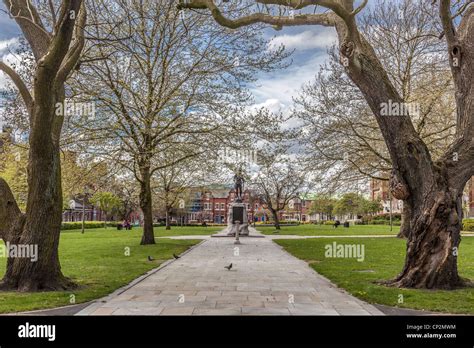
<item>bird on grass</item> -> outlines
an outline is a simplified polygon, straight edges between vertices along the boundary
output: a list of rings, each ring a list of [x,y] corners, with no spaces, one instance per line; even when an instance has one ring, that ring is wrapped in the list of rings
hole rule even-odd
[[[225,266],[226,269],[230,271],[233,265],[232,262],[229,266]]]
[[[152,256],[148,256],[148,261],[154,261],[155,260]]]
[[[175,259],[179,259],[180,257],[181,256],[177,256],[174,252],[173,255],[173,256]]]

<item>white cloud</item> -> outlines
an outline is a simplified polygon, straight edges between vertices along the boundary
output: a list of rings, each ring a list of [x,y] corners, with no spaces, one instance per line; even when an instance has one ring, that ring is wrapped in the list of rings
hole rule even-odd
[[[0,58],[4,61],[3,62],[11,66],[12,65],[20,65],[22,60],[22,57],[18,55],[10,53],[6,54]]]
[[[293,98],[298,95],[303,84],[313,79],[319,70],[320,65],[328,58],[326,53],[322,52],[310,57],[305,61],[298,64],[295,62],[288,68],[279,72],[274,72],[264,75],[257,82],[258,86],[253,87],[252,92],[258,104],[263,104],[268,103],[274,105],[282,105],[284,109],[290,107],[293,103]]]
[[[288,50],[294,50],[292,49],[300,50],[323,49],[337,42],[337,34],[333,28],[319,28],[316,30],[309,30],[294,34],[286,34],[277,36],[270,41],[268,45],[268,49],[273,49],[283,44]]]
[[[0,71],[0,91],[1,91],[5,90],[7,86],[7,82],[11,81],[3,71]],[[15,56],[11,54],[8,54],[0,58],[4,61],[3,62],[11,66],[11,63],[16,62],[18,62],[18,60]]]
[[[261,103],[256,104],[252,105],[252,109],[254,110],[258,110],[262,108],[268,109],[271,112],[277,112],[282,109],[285,108],[285,105],[281,103],[278,99],[272,98],[270,98]]]
[[[6,40],[0,40],[0,59],[9,65],[13,63],[19,63],[19,58],[8,51],[12,49],[18,44],[18,38],[13,38]],[[0,71],[0,91],[5,89],[7,84],[8,78],[4,73]]]
[[[4,73],[0,71],[0,91],[4,90],[6,88],[7,84],[7,77]]]
[[[12,49],[14,47],[18,44],[18,38],[11,38],[13,39],[4,40],[0,40],[0,57],[1,57],[5,54],[8,49]]]
[[[0,59],[6,64],[10,66],[17,66],[21,65],[22,57],[11,53],[8,53],[3,56],[0,55]],[[5,90],[7,86],[7,82],[11,82],[10,81],[9,77],[5,76],[7,75],[1,71],[0,72],[0,91]]]

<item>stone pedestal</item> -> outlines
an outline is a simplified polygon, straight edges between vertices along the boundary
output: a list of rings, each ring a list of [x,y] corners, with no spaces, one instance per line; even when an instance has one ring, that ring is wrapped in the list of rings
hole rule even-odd
[[[226,231],[228,236],[236,236],[236,229],[239,228],[239,236],[248,236],[249,234],[248,218],[246,205],[242,203],[238,202],[233,202],[235,203],[231,203],[227,218],[228,224]],[[235,221],[239,221],[239,224],[236,224]]]

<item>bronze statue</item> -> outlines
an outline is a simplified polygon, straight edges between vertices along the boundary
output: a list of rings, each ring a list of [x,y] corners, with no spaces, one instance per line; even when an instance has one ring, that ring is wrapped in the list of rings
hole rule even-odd
[[[236,194],[236,198],[239,199],[241,199],[245,181],[242,175],[242,173],[240,170],[238,173],[234,175],[234,182],[235,186],[234,186]]]

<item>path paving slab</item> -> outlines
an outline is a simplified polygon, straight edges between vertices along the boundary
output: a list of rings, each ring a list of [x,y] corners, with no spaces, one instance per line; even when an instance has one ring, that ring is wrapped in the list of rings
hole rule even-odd
[[[336,286],[313,270],[307,263],[287,253],[268,236],[263,236],[251,227],[250,233],[261,238],[240,237],[241,245],[235,245],[233,238],[207,238],[180,258],[138,280],[134,284],[97,301],[80,311],[77,315],[384,315],[379,309],[356,298]],[[233,263],[231,271],[223,267]]]

